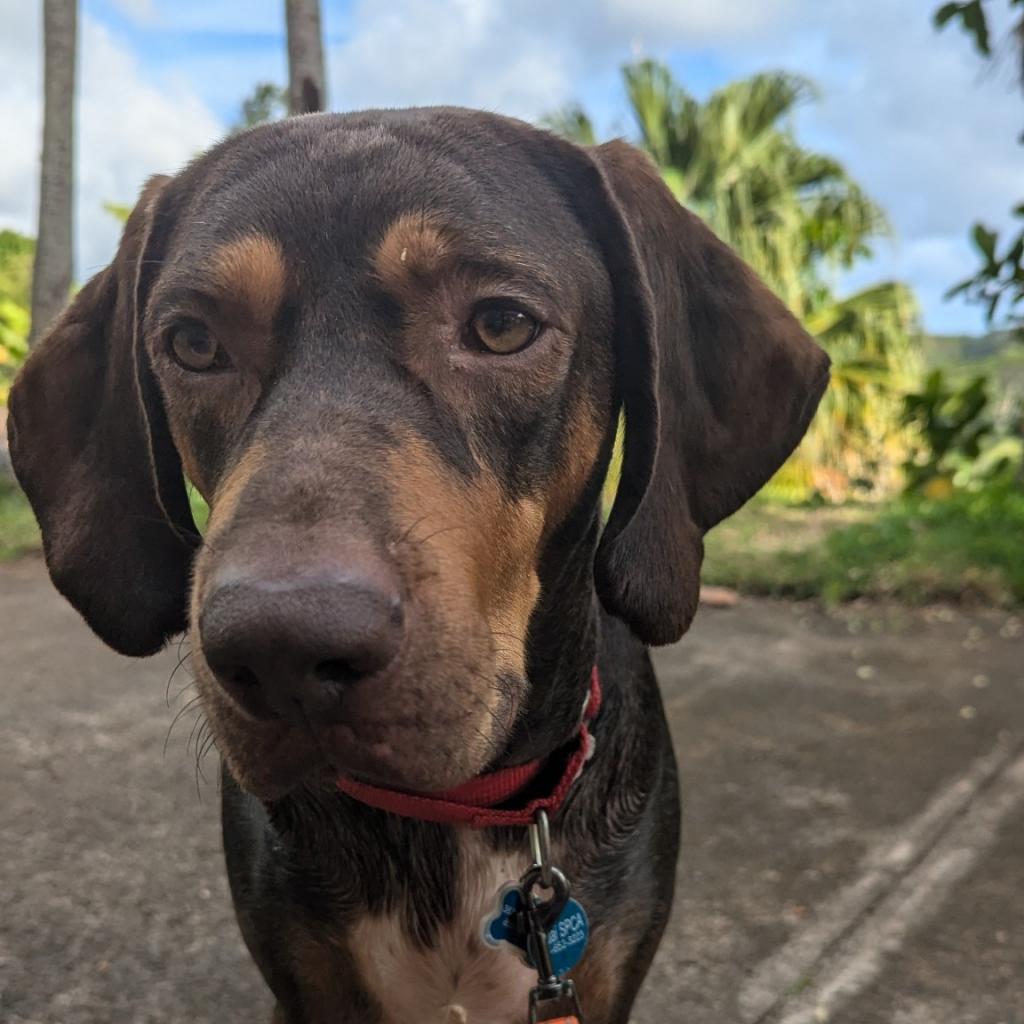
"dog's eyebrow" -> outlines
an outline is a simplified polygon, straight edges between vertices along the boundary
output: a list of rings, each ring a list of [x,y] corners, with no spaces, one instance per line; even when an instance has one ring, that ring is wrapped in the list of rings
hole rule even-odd
[[[549,299],[556,300],[560,293],[559,280],[546,272],[533,261],[526,257],[513,253],[500,253],[502,254],[468,255],[460,260],[460,269],[471,271],[485,281],[493,281],[497,287],[511,287],[517,290],[540,292]]]
[[[557,300],[560,292],[558,279],[545,271],[531,255],[499,240],[493,228],[482,238],[445,225],[431,213],[406,213],[395,219],[387,229],[373,254],[372,263],[375,276],[391,294],[400,299],[414,295],[446,275],[456,272],[463,274],[470,273],[499,290],[507,289],[537,295],[551,301]]]
[[[161,289],[154,299],[148,318],[152,323],[161,324],[180,312],[196,311],[207,317],[215,316],[218,310],[220,300],[216,295],[200,288],[188,285],[179,285]]]
[[[280,308],[288,288],[289,274],[280,245],[276,240],[265,234],[256,233],[244,235],[222,244],[211,254],[208,271],[213,290],[222,300],[248,309],[255,320],[267,324],[272,323]]]
[[[289,284],[290,277],[280,246],[274,239],[262,234],[248,234],[221,244],[200,262],[192,282],[198,278],[201,283],[171,283],[161,291],[156,301],[160,319],[177,307],[191,308],[209,317],[229,309],[236,316],[240,311],[258,324],[269,325],[273,323],[283,304]]]

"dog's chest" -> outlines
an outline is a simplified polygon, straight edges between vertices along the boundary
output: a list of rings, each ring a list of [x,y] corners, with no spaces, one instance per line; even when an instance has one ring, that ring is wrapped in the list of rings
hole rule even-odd
[[[497,907],[498,891],[504,883],[521,875],[527,866],[527,858],[508,858],[487,849],[477,835],[469,834],[460,841],[461,865],[454,919],[441,928],[428,950],[418,947],[409,937],[397,915],[376,916],[357,923],[352,936],[352,946],[364,984],[382,1008],[386,1024],[522,1024],[526,1017],[530,989],[536,984],[536,975],[510,952],[490,948],[483,942],[481,921]]]

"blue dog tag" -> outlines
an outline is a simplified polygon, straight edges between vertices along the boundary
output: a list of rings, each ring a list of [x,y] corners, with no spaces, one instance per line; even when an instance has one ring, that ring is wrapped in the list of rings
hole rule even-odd
[[[485,943],[493,948],[503,948],[516,954],[531,968],[537,969],[527,953],[527,933],[517,922],[525,904],[519,883],[509,882],[500,889],[497,913],[484,918],[482,931]],[[550,956],[554,973],[560,977],[569,972],[580,960],[586,948],[589,935],[589,921],[580,903],[571,897],[549,931],[547,937]]]

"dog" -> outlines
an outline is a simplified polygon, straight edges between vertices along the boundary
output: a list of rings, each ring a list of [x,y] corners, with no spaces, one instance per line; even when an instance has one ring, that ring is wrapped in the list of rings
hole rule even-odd
[[[538,971],[480,936],[501,887],[531,867],[523,808],[550,808],[550,854],[590,919],[590,944],[572,975],[587,1024],[624,1024],[659,942],[672,905],[680,826],[677,767],[647,647],[678,641],[697,610],[703,534],[754,495],[803,436],[828,380],[828,358],[750,269],[666,188],[648,157],[620,140],[586,149],[514,119],[448,107],[295,117],[228,138],[171,178],[150,179],[127,223],[114,263],[88,282],[27,361],[9,395],[12,464],[40,522],[51,579],[104,642],[127,656],[151,655],[177,633],[188,633],[202,707],[223,760],[222,819],[227,869],[241,934],[275,998],[277,1023],[522,1024]],[[522,779],[482,808],[466,811],[454,795],[476,780]],[[185,477],[209,503],[210,519],[201,537],[190,513]],[[618,484],[607,515],[601,497],[610,472]]]

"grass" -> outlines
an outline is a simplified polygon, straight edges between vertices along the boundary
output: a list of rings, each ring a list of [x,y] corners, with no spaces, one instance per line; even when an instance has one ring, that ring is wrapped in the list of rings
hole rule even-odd
[[[0,474],[0,563],[13,560],[27,554],[39,552],[42,546],[39,528],[28,502],[20,488],[8,477]],[[209,512],[208,507],[200,495],[190,485],[188,493],[194,519],[200,531],[205,527]]]
[[[902,498],[882,506],[791,507],[759,497],[707,536],[704,581],[749,593],[840,602],[859,597],[886,598],[917,604],[940,600],[981,602],[1000,605],[1024,604],[1024,490],[1005,486],[988,488],[977,493],[959,492],[940,501]],[[0,561],[6,561],[40,549],[39,530],[26,500],[13,483],[0,477]],[[207,509],[201,498],[189,488],[197,525],[205,523]]]
[[[27,553],[39,550],[41,546],[41,539],[36,521],[25,497],[13,482],[0,475],[0,561],[8,561]]]
[[[756,501],[707,535],[704,582],[730,586],[747,593],[842,601],[859,597],[888,598],[914,604],[943,600],[1010,605],[1024,602],[1024,491],[1003,485],[975,493],[959,492],[940,501],[906,497],[878,507],[846,507],[835,509],[793,509]]]

